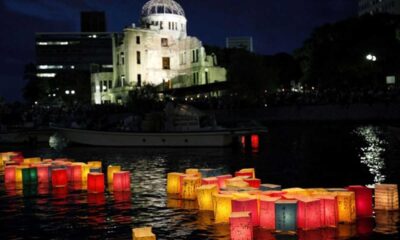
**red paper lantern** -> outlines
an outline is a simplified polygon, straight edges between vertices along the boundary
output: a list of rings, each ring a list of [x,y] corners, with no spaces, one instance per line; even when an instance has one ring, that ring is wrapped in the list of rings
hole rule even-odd
[[[337,197],[335,196],[326,196],[322,195],[320,196],[316,195],[315,197],[319,199],[320,199],[321,211],[321,223],[323,227],[336,227],[338,224],[338,210]]]
[[[82,165],[73,165],[69,166],[71,167],[71,181],[74,182],[82,182]]]
[[[38,186],[38,194],[41,195],[48,195],[49,193],[49,183],[47,182],[43,183],[39,183]]]
[[[253,178],[253,173],[251,172],[242,172],[239,171],[235,172],[235,177],[244,177]]]
[[[250,212],[232,212],[229,220],[230,222],[230,230],[231,240],[253,240],[253,228],[251,214]]]
[[[49,168],[50,165],[40,165],[36,167],[37,169],[38,181],[39,185],[41,183],[48,183],[50,179]]]
[[[11,183],[17,182],[16,181],[16,166],[6,166],[4,170],[5,178],[5,182],[6,184]]]
[[[87,186],[89,194],[90,193],[103,193],[105,188],[104,181],[104,174],[102,173],[89,173],[88,176],[88,186]]]
[[[311,198],[298,198],[297,220],[297,227],[305,230],[321,228],[322,224],[321,223],[321,206],[320,201],[319,199]]]
[[[223,175],[221,176],[217,176],[218,183],[218,187],[219,189],[224,188],[226,188],[226,185],[225,180],[233,178],[232,177],[232,175]]]
[[[270,197],[276,197],[283,198],[284,195],[288,193],[284,191],[268,191],[263,194]]]
[[[61,187],[66,187],[68,183],[68,179],[67,170],[65,169],[53,169],[52,172],[52,186],[56,188]]]
[[[16,154],[18,155],[11,156],[10,159],[12,161],[18,164],[18,165],[22,164],[24,160],[24,156],[21,154]]]
[[[259,226],[259,222],[260,220],[258,210],[258,204],[257,199],[235,199],[237,200],[232,200],[232,212],[249,212],[251,213],[252,225],[255,226]]]
[[[279,197],[273,197],[261,196],[260,199],[260,226],[261,228],[270,229],[275,229],[275,202],[281,198]]]
[[[251,147],[254,149],[258,149],[259,147],[259,136],[257,135],[251,135]]]
[[[261,184],[261,180],[256,178],[248,178],[243,180],[248,183],[249,183],[250,188],[251,187],[259,189],[257,188],[259,188]]]
[[[120,171],[122,172],[117,172],[113,174],[114,178],[113,183],[113,191],[116,192],[126,191],[130,191],[131,189],[130,173],[127,171]]]
[[[356,208],[356,213],[357,217],[371,217],[373,214],[373,202],[372,197],[373,193],[372,189],[370,189],[364,186],[351,186],[347,187],[347,190],[352,191],[355,193]]]
[[[217,177],[210,177],[208,178],[203,178],[202,181],[202,185],[209,185],[213,184],[218,185],[218,181]]]

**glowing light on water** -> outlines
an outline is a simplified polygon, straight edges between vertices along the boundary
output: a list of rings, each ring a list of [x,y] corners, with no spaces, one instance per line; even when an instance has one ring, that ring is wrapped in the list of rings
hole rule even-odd
[[[364,139],[367,144],[367,147],[361,147],[361,151],[360,158],[362,163],[368,166],[370,172],[374,177],[374,183],[380,183],[385,181],[386,177],[382,172],[385,167],[385,163],[382,156],[386,150],[385,147],[386,141],[380,138],[380,132],[379,128],[370,126],[366,126],[364,127],[360,127],[355,130],[355,133]]]

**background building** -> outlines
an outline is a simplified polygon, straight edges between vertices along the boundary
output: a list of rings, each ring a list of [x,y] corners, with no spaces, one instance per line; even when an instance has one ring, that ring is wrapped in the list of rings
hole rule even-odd
[[[372,15],[378,13],[400,14],[400,0],[359,0],[358,4],[359,6],[359,15],[371,14]]]
[[[113,74],[101,72],[92,74],[92,102],[96,104],[109,103],[126,103],[129,92],[146,84],[156,86],[162,92],[174,89],[178,89],[209,85],[226,81],[226,69],[217,66],[216,55],[207,55],[201,41],[194,37],[187,36],[187,21],[184,11],[180,5],[172,0],[150,0],[143,6],[140,27],[132,26],[124,29],[123,35],[115,44],[113,54]],[[111,82],[109,77],[113,78]]]
[[[106,19],[105,12],[101,12],[91,11],[89,12],[81,12],[81,32],[105,32],[107,31],[106,24]]]
[[[245,49],[250,52],[252,52],[254,51],[253,46],[253,41],[252,37],[229,37],[227,38],[226,39],[226,48],[241,48]]]

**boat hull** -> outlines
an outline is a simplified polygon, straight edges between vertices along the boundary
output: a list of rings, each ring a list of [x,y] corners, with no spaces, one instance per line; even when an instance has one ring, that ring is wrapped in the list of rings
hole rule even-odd
[[[73,129],[57,128],[56,130],[69,140],[70,142],[80,144],[94,146],[125,147],[224,147],[229,146],[233,143],[234,134],[229,131],[201,132],[186,132],[164,133],[134,133],[114,132],[96,131]]]

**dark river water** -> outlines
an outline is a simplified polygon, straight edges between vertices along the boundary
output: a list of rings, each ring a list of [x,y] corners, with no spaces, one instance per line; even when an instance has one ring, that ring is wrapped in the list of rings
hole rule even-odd
[[[71,188],[66,191],[46,188],[25,188],[19,191],[5,186],[2,175],[0,182],[0,239],[131,239],[131,231],[132,227],[151,226],[159,239],[229,239],[229,225],[213,225],[213,214],[208,212],[198,212],[195,202],[170,200],[166,196],[166,174],[170,172],[183,171],[187,168],[222,168],[231,173],[244,167],[255,167],[257,176],[264,183],[281,184],[284,188],[295,187],[341,187],[358,184],[366,185],[381,182],[400,184],[400,140],[387,126],[371,125],[356,126],[352,125],[281,125],[270,126],[269,132],[261,137],[259,150],[245,151],[239,148],[211,149],[157,149],[69,147],[58,153],[45,146],[32,147],[10,146],[0,146],[0,151],[21,150],[28,157],[40,156],[45,157],[64,156],[78,161],[103,160],[103,167],[112,164],[121,165],[123,169],[130,170],[132,174],[132,190],[131,194],[117,195],[108,192],[98,195],[91,195],[84,191],[76,191]],[[398,234],[385,235],[374,232],[375,219],[366,219],[351,225],[341,225],[335,230],[325,230],[300,233],[296,236],[275,235],[267,231],[257,230],[255,239],[290,239],[313,240],[344,239],[399,239]],[[378,221],[389,222],[385,225],[393,232],[399,230],[399,211],[380,217]]]

